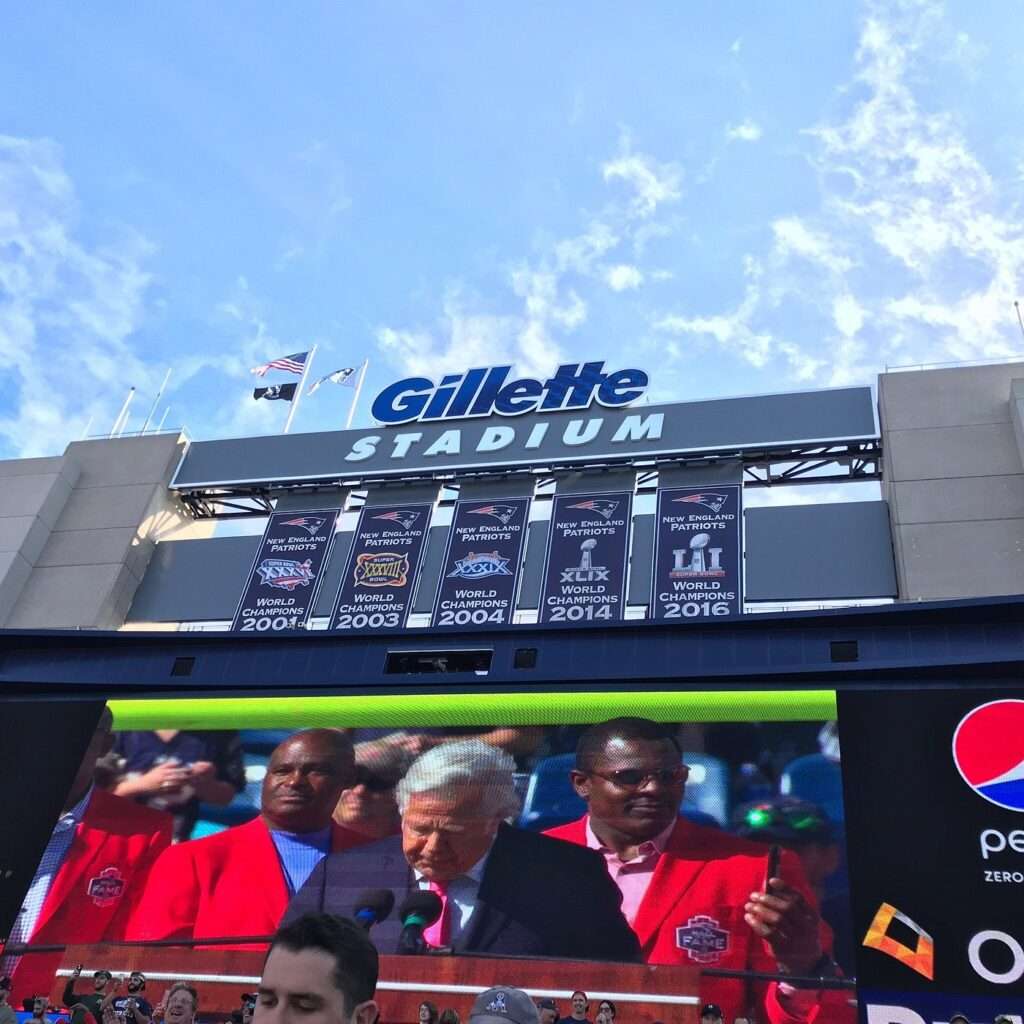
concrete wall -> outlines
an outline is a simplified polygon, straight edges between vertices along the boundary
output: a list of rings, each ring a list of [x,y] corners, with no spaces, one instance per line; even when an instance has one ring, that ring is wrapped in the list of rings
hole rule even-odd
[[[904,600],[931,600],[1016,594],[1024,592],[1024,368],[1022,363],[883,374],[879,379],[879,403],[884,459],[883,495],[889,503],[900,598]]]
[[[158,540],[182,525],[186,518],[166,487],[181,457],[184,439],[167,434],[71,443],[62,457],[0,462],[0,625],[12,628],[117,628],[123,623]]]

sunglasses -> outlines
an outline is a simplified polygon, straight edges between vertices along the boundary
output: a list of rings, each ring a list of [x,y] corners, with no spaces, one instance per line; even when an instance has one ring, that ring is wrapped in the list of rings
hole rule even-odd
[[[636,789],[653,780],[664,786],[676,785],[686,780],[689,772],[688,766],[682,764],[671,767],[650,771],[637,768],[631,768],[621,769],[605,773],[594,771],[587,773],[599,777],[620,788],[629,789]]]
[[[785,825],[801,833],[813,833],[828,828],[830,823],[818,814],[802,808],[792,810],[763,805],[758,805],[749,809],[744,816],[746,825],[753,830],[767,829],[777,825]]]

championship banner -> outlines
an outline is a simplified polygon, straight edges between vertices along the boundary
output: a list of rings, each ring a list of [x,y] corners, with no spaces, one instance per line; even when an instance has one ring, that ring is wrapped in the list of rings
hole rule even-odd
[[[538,611],[538,622],[617,621],[623,619],[626,576],[629,552],[628,542],[631,519],[632,492],[627,491],[586,494],[556,494],[553,498],[541,598]]]
[[[657,621],[716,617],[735,617],[742,614],[741,487],[737,485],[714,485],[706,488],[664,488],[657,491],[654,568],[648,618]]]
[[[1024,688],[977,688],[950,690],[839,691],[838,705],[859,988],[865,1021],[875,1024],[934,1024],[962,1011],[971,1020],[993,1020],[1000,1012],[1019,1022],[1024,1011]]]
[[[304,629],[312,612],[334,538],[339,509],[321,509],[307,512],[276,512],[271,514],[231,626],[231,632],[255,631],[260,632]]]
[[[530,497],[502,498],[498,503],[483,499],[461,500],[456,503],[431,618],[431,626],[511,624],[518,588]]]
[[[431,503],[363,506],[343,577],[331,625],[333,630],[397,628],[405,626],[412,604],[412,596],[419,569],[432,506]]]

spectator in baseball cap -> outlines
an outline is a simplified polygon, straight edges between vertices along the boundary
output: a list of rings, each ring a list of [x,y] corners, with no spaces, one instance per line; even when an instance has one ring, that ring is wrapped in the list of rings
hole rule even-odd
[[[546,998],[538,1001],[537,1005],[540,1018],[540,1024],[556,1024],[559,1020],[559,1012],[557,1004],[553,999]]]
[[[723,1024],[723,1016],[721,1008],[716,1004],[704,1004],[701,1010],[701,1024]]]
[[[970,1024],[969,1018],[965,1014],[957,1012],[951,1015],[949,1019],[949,1024]]]
[[[495,986],[481,993],[474,1002],[469,1018],[469,1024],[539,1024],[540,1019],[538,1009],[527,993],[518,988],[503,986]]]

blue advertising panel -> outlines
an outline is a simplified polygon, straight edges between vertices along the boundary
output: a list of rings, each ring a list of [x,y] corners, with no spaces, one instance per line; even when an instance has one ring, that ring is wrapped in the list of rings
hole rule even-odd
[[[331,624],[334,630],[395,628],[404,626],[412,606],[412,596],[419,569],[432,506],[429,502],[408,504],[365,506],[361,511]]]
[[[629,551],[628,541],[631,518],[632,494],[629,490],[588,494],[556,494],[553,500],[538,622],[618,621],[623,617],[625,585]]]
[[[456,503],[431,619],[433,626],[508,624],[512,622],[518,587],[530,497],[515,497],[492,501],[485,499],[461,500]]]
[[[703,488],[663,488],[658,490],[655,532],[655,552],[649,618],[655,620],[705,619],[711,617],[736,617],[742,614],[741,486],[716,485]]]
[[[319,509],[305,512],[274,512],[270,517],[231,625],[231,632],[303,630],[313,609],[333,540],[340,509]]]

